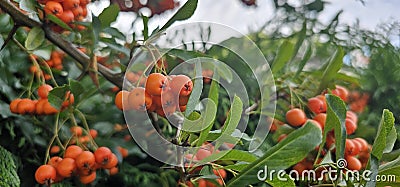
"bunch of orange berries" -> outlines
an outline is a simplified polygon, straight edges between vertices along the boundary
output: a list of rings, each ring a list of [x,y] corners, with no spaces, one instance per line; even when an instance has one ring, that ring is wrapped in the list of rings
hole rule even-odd
[[[53,107],[48,100],[48,96],[49,92],[53,89],[51,85],[45,84],[44,84],[38,87],[38,95],[39,99],[38,100],[34,100],[27,98],[22,98],[24,99],[19,98],[12,100],[9,106],[12,113],[24,115],[25,114],[47,115],[51,115],[55,114],[59,112],[59,110]],[[68,91],[65,96],[65,98],[62,104],[61,110],[63,110],[68,107],[74,103],[74,95]]]
[[[313,115],[312,119],[308,119],[306,114],[301,108],[293,108],[286,112],[286,123],[294,127],[299,127],[304,125],[308,121],[310,121],[317,126],[323,131],[324,127],[325,127],[327,106],[325,96],[322,94],[308,99],[307,107]],[[353,139],[346,139],[345,152],[345,160],[348,162],[347,169],[352,170],[360,170],[366,166],[369,158],[370,146],[364,138],[355,138]],[[347,135],[351,135],[356,131],[358,119],[357,114],[352,111],[347,111],[346,115],[345,124]],[[315,154],[310,156],[293,166],[293,169],[300,173],[307,169],[314,169]],[[328,150],[335,151],[335,139],[333,131],[331,131],[327,135],[325,148],[321,151],[323,156]],[[343,101],[348,102],[349,94],[348,90],[345,87],[337,85],[336,88],[331,91],[332,94],[340,97]],[[272,121],[271,130],[272,132],[285,123],[275,119]],[[278,142],[286,138],[287,134],[281,134],[278,138]],[[318,164],[323,158],[318,158]],[[315,150],[319,150],[319,146],[317,146]]]
[[[46,65],[47,64],[49,68],[53,68],[57,70],[62,70],[63,68],[62,62],[65,55],[62,51],[56,50],[55,50],[51,52],[50,59],[46,61]],[[37,67],[34,65],[32,65],[29,69],[30,72],[37,75],[37,76],[41,75],[42,71],[39,71]],[[43,76],[45,80],[50,80],[51,78],[52,77],[48,74],[44,72],[43,71]],[[37,56],[32,56],[36,59],[37,59]]]
[[[115,103],[117,107],[121,110],[131,110],[144,111],[155,112],[161,116],[165,117],[170,115],[178,110],[182,112],[186,110],[186,105],[193,88],[193,83],[189,77],[185,75],[175,75],[165,76],[160,73],[152,73],[147,77],[145,87],[135,87],[130,91],[122,90],[118,92],[115,98]]]
[[[104,169],[108,170],[109,174],[112,175],[118,173],[118,167],[117,169],[118,160],[117,156],[107,147],[99,147],[93,153],[89,150],[84,150],[79,146],[75,145],[71,145],[66,148],[64,153],[63,158],[56,156],[51,157],[47,164],[42,165],[37,169],[35,173],[35,177],[36,181],[40,184],[45,184],[50,185],[50,184],[59,182],[68,177],[77,176],[82,184],[88,184],[93,182],[96,178],[96,169]]]
[[[90,2],[90,0],[38,0],[39,4],[44,4],[44,11],[47,15],[51,14],[55,16],[67,24],[72,28],[75,28],[75,24],[72,23],[75,21],[82,21],[87,15],[87,7],[86,7]],[[59,26],[53,24],[52,29],[56,32],[62,32],[63,28]],[[81,30],[85,29],[85,27],[81,25],[76,25],[77,30]]]

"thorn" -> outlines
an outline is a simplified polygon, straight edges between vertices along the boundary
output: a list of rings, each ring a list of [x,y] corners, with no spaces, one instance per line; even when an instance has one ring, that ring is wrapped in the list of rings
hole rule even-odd
[[[1,46],[0,50],[1,52],[12,38],[16,32],[17,30],[20,26],[16,24],[15,23],[12,29],[9,33],[5,41],[4,40],[4,44]]]

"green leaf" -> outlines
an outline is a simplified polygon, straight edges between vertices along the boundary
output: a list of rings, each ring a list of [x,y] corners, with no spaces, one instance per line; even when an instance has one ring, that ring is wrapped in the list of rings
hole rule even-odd
[[[346,107],[344,102],[338,97],[334,95],[330,94],[326,94],[325,97],[326,97],[327,109],[327,115],[323,136],[323,141],[320,146],[320,152],[323,147],[325,143],[328,132],[334,129],[335,137],[336,143],[335,141],[336,151],[336,158],[337,160],[344,157],[344,152],[345,140],[347,136],[346,131],[345,125],[346,113]]]
[[[50,14],[48,14],[46,15],[47,19],[61,27],[66,30],[71,31],[72,31],[72,28],[67,24],[60,19],[54,15]]]
[[[280,186],[291,187],[295,187],[296,185],[294,181],[290,178],[288,174],[283,175],[285,176],[278,176],[282,179],[276,178],[278,177],[273,177],[272,180],[267,179],[266,182],[270,185],[276,187]]]
[[[49,93],[48,98],[48,100],[52,106],[59,110],[60,109],[61,109],[62,104],[65,98],[65,95],[68,90],[69,90],[69,86],[68,85],[64,85],[64,86],[57,87],[52,89]]]
[[[209,156],[198,162],[198,165],[202,165],[216,160],[226,161],[228,160],[233,161],[252,162],[256,161],[257,159],[257,157],[249,152],[240,150],[232,149],[233,150],[228,150],[217,152],[219,153],[214,153]]]
[[[21,9],[30,13],[36,13],[35,2],[34,0],[22,0],[19,2],[19,6]]]
[[[46,60],[49,60],[51,56],[51,51],[52,53],[53,47],[51,46],[47,46],[45,47],[41,47],[34,50],[33,53],[34,54]]]
[[[142,18],[144,27],[142,32],[145,42],[149,37],[148,24],[149,18],[146,16],[142,15]]]
[[[283,140],[274,146],[267,150],[263,156],[257,160],[253,162],[243,169],[240,174],[231,180],[226,186],[246,186],[250,184],[258,181],[257,174],[259,170],[264,170],[265,166],[267,167],[269,171],[274,170],[284,170],[297,163],[301,160],[320,143],[322,138],[321,131],[318,127],[310,122],[307,122],[304,126],[296,130],[291,133]]]
[[[202,127],[206,127],[200,132],[200,135],[197,143],[197,147],[200,147],[206,140],[211,129],[212,129],[216,115],[218,105],[219,87],[219,82],[218,84],[219,78],[218,73],[214,73],[209,92],[208,97],[209,100],[207,101],[206,106],[205,112],[204,119],[202,122]]]
[[[104,28],[103,31],[104,32],[109,34],[114,37],[119,39],[124,40],[126,39],[125,35],[118,30],[118,29],[110,27],[106,27],[108,28]]]
[[[323,73],[319,87],[318,92],[319,93],[323,90],[327,88],[329,84],[337,75],[343,64],[344,51],[342,47],[338,47],[334,54],[331,57],[328,61],[327,64],[326,68]]]
[[[117,4],[113,4],[111,5],[103,10],[103,11],[98,17],[101,23],[101,28],[105,28],[110,26],[111,23],[115,21],[119,13],[119,6]]]
[[[167,22],[160,30],[164,30],[171,26],[175,21],[178,21],[185,20],[191,17],[194,13],[197,7],[198,0],[188,0]],[[154,31],[153,34],[155,34]]]
[[[227,118],[222,128],[221,135],[221,137],[220,137],[222,141],[218,140],[215,146],[215,149],[218,149],[221,144],[225,141],[223,141],[225,137],[231,137],[231,135],[235,130],[241,118],[243,109],[243,104],[241,100],[238,96],[235,95]]]
[[[208,57],[207,55],[194,51],[190,51],[179,49],[160,49],[161,53],[164,53],[164,50],[169,55],[177,57],[185,61],[186,61],[199,57]]]
[[[390,181],[390,183],[386,182],[379,182],[378,181],[377,186],[397,186],[400,185],[400,157],[399,157],[394,160],[390,162],[383,164],[380,166],[379,167],[378,174],[381,176],[385,175],[384,176],[393,178],[396,180],[394,181]],[[396,185],[395,184],[396,182]]]
[[[1,146],[0,147],[0,158],[1,156],[0,163],[0,171],[1,175],[0,180],[0,186],[3,186],[16,187],[20,186],[20,181],[19,177],[17,173],[17,168],[13,158],[14,157],[13,154],[8,151]]]
[[[375,139],[373,145],[371,153],[373,155],[379,160],[381,159],[384,152],[390,150],[389,152],[392,150],[394,142],[396,139],[396,137],[390,136],[389,135],[393,133],[392,130],[394,126],[394,118],[393,113],[386,109],[384,109],[383,112],[381,120],[379,125],[377,134]],[[394,132],[396,132],[395,129]]]
[[[284,40],[283,42],[278,49],[277,53],[272,64],[272,73],[275,74],[281,70],[290,59],[291,59],[294,52],[294,48],[295,44],[292,42],[288,40]]]
[[[232,170],[240,172],[241,171],[249,165],[247,164],[240,163],[238,164],[224,166],[224,169],[232,169]]]
[[[228,83],[231,83],[233,79],[232,71],[231,70],[228,65],[225,64],[217,60],[213,60],[215,61],[212,63],[215,67],[215,68],[220,76],[225,79]]]
[[[102,43],[106,44],[106,46],[112,49],[123,53],[128,56],[129,56],[130,52],[129,49],[128,49],[121,45],[114,43],[106,42],[102,41]]]
[[[28,34],[27,38],[25,41],[25,48],[28,50],[33,50],[37,48],[41,45],[42,45],[45,40],[45,34],[41,27],[33,27]]]
[[[85,92],[85,88],[84,87],[80,82],[73,79],[69,79],[69,84],[70,90],[74,95],[75,100],[78,104],[79,102],[79,96]]]
[[[195,64],[195,68],[196,80],[195,78],[193,89],[188,101],[187,106],[185,113],[185,115],[186,117],[193,112],[200,98],[203,87],[202,70],[200,62],[196,63]]]

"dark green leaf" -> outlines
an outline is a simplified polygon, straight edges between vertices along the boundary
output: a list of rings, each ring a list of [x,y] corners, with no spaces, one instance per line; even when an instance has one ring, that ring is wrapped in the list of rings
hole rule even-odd
[[[377,173],[381,176],[391,177],[392,178],[396,180],[394,181],[386,181],[378,182],[377,186],[393,186],[396,182],[396,186],[399,185],[400,185],[400,157],[398,157],[398,158],[392,161],[379,166],[379,173]]]
[[[306,51],[299,64],[299,67],[298,68],[295,76],[297,76],[302,72],[304,67],[310,58],[313,52],[313,49],[311,44],[308,44],[307,47]]]
[[[109,7],[105,8],[102,12],[98,17],[101,23],[101,28],[105,28],[110,26],[111,23],[115,21],[119,13],[119,6],[116,4],[111,4]]]
[[[108,28],[104,28],[103,31],[104,32],[109,34],[114,37],[119,39],[124,40],[126,39],[125,35],[118,30],[118,29],[110,27],[106,27]]]
[[[166,29],[169,27],[176,21],[186,20],[192,16],[197,7],[198,0],[188,0],[172,17],[172,18],[168,20],[166,24],[160,29],[161,31]],[[155,34],[154,31],[153,34]]]
[[[85,88],[84,87],[80,82],[73,79],[69,79],[69,84],[71,92],[73,93],[75,98],[78,103],[79,101],[77,100],[81,94],[85,92]]]
[[[308,121],[304,126],[296,130],[291,133],[283,140],[276,145],[269,149],[265,152],[264,156],[253,162],[243,169],[240,174],[228,182],[227,186],[246,186],[250,184],[255,183],[258,181],[257,175],[258,171],[263,170],[266,166],[270,172],[271,169],[277,170],[281,170],[286,169],[302,160],[302,159],[320,143],[322,138],[321,134],[321,130],[315,125]]]
[[[66,30],[72,31],[72,28],[67,24],[54,15],[50,14],[46,15],[47,19],[61,27]]]
[[[342,47],[338,47],[334,54],[331,57],[328,61],[327,64],[326,68],[323,73],[319,87],[318,92],[319,93],[323,90],[327,88],[329,84],[336,77],[338,72],[341,68],[343,64],[344,51]]]
[[[20,185],[20,181],[19,177],[17,173],[17,167],[14,161],[14,155],[7,150],[0,146],[0,158],[1,156],[0,163],[0,171],[1,175],[0,182],[0,186],[15,187],[21,186]]]
[[[142,15],[142,18],[144,27],[142,33],[145,41],[146,40],[149,38],[148,24],[149,18],[146,16]]]
[[[33,27],[28,34],[27,38],[25,41],[25,48],[28,50],[33,50],[37,48],[41,45],[42,45],[45,40],[45,34],[41,27]]]
[[[65,95],[68,90],[69,90],[69,86],[68,85],[64,85],[64,86],[57,87],[53,89],[49,92],[48,99],[48,100],[52,106],[59,110],[60,109],[61,109],[62,104],[65,98]]]
[[[296,185],[294,181],[290,178],[288,174],[283,175],[285,176],[278,176],[282,179],[280,179],[276,176],[273,177],[272,180],[267,179],[266,182],[270,185],[275,187],[276,185],[276,187],[280,186],[291,187],[295,187]]]

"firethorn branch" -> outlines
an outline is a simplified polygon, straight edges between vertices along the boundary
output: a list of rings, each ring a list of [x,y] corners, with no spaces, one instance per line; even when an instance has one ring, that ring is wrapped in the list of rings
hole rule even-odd
[[[77,49],[69,42],[63,39],[56,33],[55,33],[49,28],[46,25],[36,21],[23,14],[17,7],[8,0],[0,0],[0,8],[7,13],[13,18],[15,27],[22,26],[31,27],[29,28],[37,27],[41,27],[45,33],[46,38],[51,42],[64,51],[84,67],[88,67],[91,62],[88,56]],[[98,63],[98,70],[107,80],[116,85],[122,88],[122,84],[123,74],[121,73],[116,73],[102,65]]]

